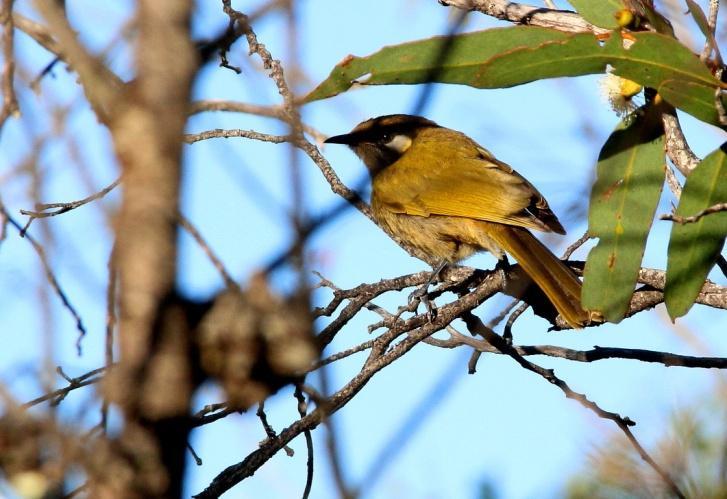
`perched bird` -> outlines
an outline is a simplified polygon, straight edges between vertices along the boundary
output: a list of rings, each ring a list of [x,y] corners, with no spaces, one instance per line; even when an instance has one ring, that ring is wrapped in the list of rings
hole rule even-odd
[[[524,270],[543,291],[567,324],[578,329],[589,320],[590,314],[581,307],[581,282],[572,271],[531,234],[530,229],[565,234],[564,229],[541,194],[526,179],[463,133],[442,127],[424,117],[396,114],[370,119],[359,124],[349,133],[328,138],[325,142],[348,145],[367,167],[372,180],[371,208],[377,223],[398,243],[412,254],[433,266],[436,275],[445,265],[457,262],[479,251],[488,251],[501,260],[506,252],[513,256]]]

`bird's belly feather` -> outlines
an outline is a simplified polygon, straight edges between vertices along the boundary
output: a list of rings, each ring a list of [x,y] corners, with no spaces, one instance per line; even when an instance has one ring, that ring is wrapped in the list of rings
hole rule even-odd
[[[487,236],[486,229],[487,222],[460,217],[444,216],[419,216],[393,212],[372,199],[372,207],[376,220],[389,236],[412,255],[434,266],[445,260],[451,263],[457,262],[479,251],[489,251],[498,258],[502,257],[503,251],[492,239]]]

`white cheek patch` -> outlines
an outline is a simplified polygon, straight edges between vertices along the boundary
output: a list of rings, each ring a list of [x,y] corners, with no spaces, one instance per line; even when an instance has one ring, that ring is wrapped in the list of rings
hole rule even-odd
[[[396,135],[388,142],[384,145],[389,148],[401,154],[402,154],[409,149],[412,143],[412,139],[406,135],[400,134],[401,135]]]

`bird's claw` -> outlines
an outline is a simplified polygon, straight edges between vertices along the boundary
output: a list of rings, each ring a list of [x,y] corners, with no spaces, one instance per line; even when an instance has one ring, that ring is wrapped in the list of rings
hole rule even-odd
[[[423,286],[416,289],[409,295],[409,305],[407,308],[415,312],[418,308],[419,302],[425,305],[428,322],[433,322],[437,316],[437,308],[429,298],[428,292],[429,282]]]

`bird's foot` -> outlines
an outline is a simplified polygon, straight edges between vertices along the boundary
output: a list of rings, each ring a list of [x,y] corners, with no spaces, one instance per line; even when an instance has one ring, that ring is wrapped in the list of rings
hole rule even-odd
[[[497,261],[495,266],[495,270],[502,272],[503,278],[506,278],[507,274],[511,269],[511,265],[507,257],[504,253]]]
[[[430,282],[427,282],[422,286],[414,290],[409,296],[407,309],[416,312],[420,303],[424,304],[427,311],[426,314],[429,323],[433,322],[437,315],[437,310],[435,305],[429,298],[428,290]]]

